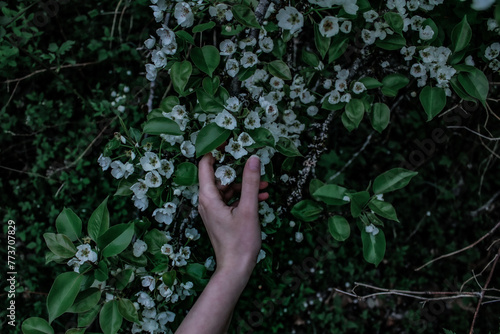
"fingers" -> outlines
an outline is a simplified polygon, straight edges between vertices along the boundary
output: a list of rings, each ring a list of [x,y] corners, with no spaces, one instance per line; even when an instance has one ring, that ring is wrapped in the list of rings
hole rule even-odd
[[[199,185],[200,189],[200,193],[207,194],[219,194],[215,181],[215,178],[213,164],[215,160],[212,155],[209,153],[203,156],[198,165],[199,170],[198,171]]]
[[[249,212],[256,212],[258,209],[258,200],[260,184],[260,160],[258,156],[254,155],[247,160],[243,171],[242,188],[240,202],[240,207],[242,207]]]

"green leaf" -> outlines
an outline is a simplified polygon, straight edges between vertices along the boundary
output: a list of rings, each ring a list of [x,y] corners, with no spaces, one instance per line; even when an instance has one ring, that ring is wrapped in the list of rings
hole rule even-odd
[[[184,90],[188,82],[192,72],[192,64],[188,61],[181,62],[175,62],[171,68],[170,75],[172,82],[174,88],[177,93],[182,94],[184,93]]]
[[[196,151],[196,157],[198,158],[222,145],[229,137],[232,131],[220,127],[215,123],[210,123],[202,128],[197,137],[195,145]]]
[[[211,45],[206,45],[201,48],[197,47],[193,48],[190,56],[194,64],[202,71],[207,74],[211,77],[213,72],[218,66],[220,62],[220,55],[219,50],[215,47]]]
[[[176,36],[182,40],[183,40],[189,43],[194,45],[195,43],[193,36],[186,31],[184,30],[179,30],[175,32]]]
[[[115,285],[117,290],[123,290],[130,283],[130,279],[131,279],[134,272],[132,269],[126,269],[124,270],[123,270],[114,277],[116,277],[116,281]]]
[[[73,257],[76,253],[76,248],[69,238],[65,235],[62,234],[46,233],[43,236],[48,248],[56,255],[62,258],[69,258]]]
[[[224,108],[224,103],[220,99],[213,95],[207,93],[201,88],[197,88],[196,91],[197,98],[203,111],[207,112],[208,113],[217,113],[221,112]]]
[[[206,272],[206,268],[204,265],[197,263],[191,263],[186,266],[186,270],[185,273],[190,279],[198,288],[202,288],[208,284],[208,279],[204,278]]]
[[[404,87],[408,84],[410,80],[405,76],[401,74],[397,73],[393,73],[395,74],[390,74],[383,78],[382,83],[383,84],[382,91],[383,94],[389,97],[395,97],[400,89]]]
[[[184,162],[179,164],[174,174],[174,182],[179,185],[185,186],[189,186],[194,185],[198,183],[198,171],[197,166],[192,163],[188,162]]]
[[[395,168],[381,174],[375,178],[373,185],[373,190],[375,194],[381,194],[390,192],[396,190],[400,189],[406,186],[414,176],[419,173],[402,168]]]
[[[281,60],[274,60],[268,64],[268,70],[271,75],[275,76],[284,80],[291,80],[292,78],[291,72],[289,68],[286,64],[286,63]]]
[[[370,194],[366,191],[362,191],[360,192],[348,194],[351,200],[351,213],[354,218],[360,217],[359,216],[368,202],[370,198]]]
[[[467,16],[465,15],[460,23],[453,28],[451,37],[452,43],[452,48],[453,52],[458,52],[462,50],[468,46],[472,37],[472,30],[467,20]]]
[[[232,7],[232,12],[236,20],[239,22],[243,25],[251,28],[255,28],[259,29],[261,28],[258,22],[254,12],[251,8],[245,5],[241,4],[237,4]]]
[[[328,228],[330,233],[335,240],[340,241],[344,241],[349,238],[350,234],[350,226],[348,222],[344,217],[340,216],[333,216],[328,219]]]
[[[174,121],[168,118],[164,117],[157,117],[151,119],[146,122],[143,128],[143,132],[147,134],[156,135],[164,134],[173,135],[182,135],[183,133],[180,128],[178,124]]]
[[[383,201],[374,198],[370,201],[368,205],[370,209],[378,215],[387,219],[388,219],[399,222],[395,209],[392,205],[393,204]]]
[[[74,302],[79,292],[81,283],[84,277],[76,272],[66,272],[57,276],[49,292],[46,304],[49,316],[49,323],[67,311]]]
[[[134,233],[134,226],[133,222],[128,224],[119,224],[114,226],[110,228],[102,235],[98,238],[97,243],[102,250],[103,257],[109,257],[114,256],[120,253],[127,248],[131,241]]]
[[[371,77],[365,77],[358,80],[359,82],[363,83],[367,90],[368,89],[372,89],[377,88],[383,86],[383,84],[376,79]]]
[[[23,321],[21,328],[23,334],[54,334],[54,330],[53,329],[50,325],[45,319],[37,317],[31,317]]]
[[[357,128],[363,118],[364,112],[364,106],[363,102],[359,99],[351,99],[348,103],[345,108],[345,113],[347,117],[351,120],[355,128]]]
[[[106,198],[92,214],[89,220],[88,225],[88,233],[92,240],[96,241],[104,232],[108,230],[109,226],[109,212],[107,206],[107,202],[108,198]]]
[[[172,287],[175,281],[177,274],[175,270],[172,270],[167,272],[162,275],[162,279],[164,284],[169,287]]]
[[[86,329],[87,328],[72,328],[68,329],[65,333],[66,334],[81,334],[85,333]]]
[[[337,36],[332,41],[329,48],[328,49],[328,63],[332,63],[333,62],[344,54],[344,52],[348,49],[349,45],[349,38],[348,38]]]
[[[317,189],[312,195],[313,197],[318,199],[329,205],[343,205],[349,203],[349,201],[347,201],[343,198],[346,196],[347,189],[343,187],[339,186],[335,184],[327,184]]]
[[[373,128],[380,133],[387,127],[390,121],[390,110],[388,106],[384,103],[376,103],[373,105],[373,109],[370,115],[370,118]]]
[[[167,237],[164,232],[162,232],[156,229],[151,229],[144,237],[144,241],[148,246],[148,247],[147,251],[151,253],[152,255],[156,255],[157,253],[161,252],[161,248],[164,244],[168,243],[168,241]]]
[[[90,288],[83,291],[78,294],[74,302],[70,308],[65,312],[74,313],[81,313],[89,311],[96,306],[99,301],[101,297],[101,293],[100,289],[96,288]]]
[[[446,95],[444,89],[436,87],[425,86],[421,91],[419,97],[421,103],[428,117],[427,121],[431,120],[441,112],[444,108],[446,104]]]
[[[100,326],[104,334],[113,334],[117,333],[121,326],[123,321],[123,316],[119,313],[118,303],[116,300],[112,300],[106,303],[105,303],[100,312],[99,319]]]
[[[383,259],[385,254],[386,246],[386,242],[384,232],[380,229],[378,234],[374,236],[372,233],[368,233],[362,228],[361,235],[363,247],[363,251],[364,259],[368,262],[378,266]]]
[[[291,212],[296,218],[302,220],[306,222],[311,222],[317,220],[323,210],[322,206],[316,202],[311,200],[302,200],[294,205]]]
[[[467,93],[473,97],[481,101],[485,106],[489,88],[489,83],[487,78],[481,70],[475,68],[469,72],[462,72],[458,74],[458,80]]]
[[[271,132],[267,129],[261,127],[255,129],[247,130],[247,132],[252,138],[256,143],[253,145],[249,147],[251,147],[255,146],[256,147],[269,146],[274,148],[276,144],[273,136]]]
[[[406,42],[405,38],[399,35],[393,34],[395,35],[389,35],[383,40],[378,39],[375,44],[378,47],[387,50],[399,50],[403,47],[406,46]]]
[[[326,184],[322,181],[318,179],[313,179],[310,181],[309,188],[309,192],[310,194],[314,194],[318,189],[325,185]],[[313,196],[315,195],[311,195],[315,200],[320,201],[320,199],[316,197]]]
[[[118,300],[118,309],[121,315],[127,320],[131,322],[137,322],[139,319],[138,315],[137,310],[134,306],[134,304],[128,299],[127,299],[122,298]]]
[[[118,187],[115,193],[114,192],[114,196],[124,196],[128,197],[132,195],[133,193],[133,191],[129,188],[135,183],[125,179],[121,179],[123,180],[120,180]]]
[[[423,21],[421,26],[422,28],[426,28],[426,26],[429,26],[434,32],[434,33],[433,37],[429,40],[424,41],[426,45],[427,44],[430,44],[435,41],[438,37],[439,33],[439,30],[437,26],[433,20],[429,18]]]
[[[276,149],[282,154],[288,157],[303,156],[295,145],[293,141],[292,142],[289,138],[281,137],[280,137],[277,144],[276,145]]]
[[[316,48],[320,54],[322,59],[324,58],[328,51],[330,45],[331,39],[332,38],[323,37],[319,31],[319,27],[318,24],[314,24],[314,36],[315,44]]]
[[[78,316],[78,327],[86,327],[88,326],[94,321],[98,314],[101,308],[101,305],[97,305],[89,311],[87,312],[79,313]]]
[[[404,25],[404,23],[402,17],[398,13],[392,12],[387,12],[384,16],[384,18],[387,24],[397,33],[401,35]]]
[[[107,265],[105,261],[100,261],[94,273],[95,279],[99,281],[105,281],[108,279],[109,275],[109,270]]]
[[[306,50],[302,50],[302,59],[305,63],[314,68],[315,66],[316,68],[319,64],[319,60],[316,54],[309,52]]]
[[[80,218],[70,209],[64,208],[62,212],[61,212],[56,219],[56,228],[58,233],[66,235],[71,241],[77,240],[80,236],[82,232],[82,222]]]
[[[205,23],[194,26],[192,30],[193,33],[203,32],[203,31],[212,29],[216,25],[214,21],[210,21],[210,22]]]
[[[168,113],[170,113],[174,107],[180,104],[180,101],[178,97],[174,95],[172,95],[167,97],[161,101],[160,106],[161,111]],[[163,117],[163,116],[160,112],[160,116]]]

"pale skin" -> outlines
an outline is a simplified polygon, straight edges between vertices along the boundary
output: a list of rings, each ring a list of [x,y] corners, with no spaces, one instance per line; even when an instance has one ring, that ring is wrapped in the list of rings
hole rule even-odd
[[[267,199],[269,195],[258,191],[267,187],[267,182],[260,182],[260,159],[254,155],[248,159],[245,166],[241,185],[237,184],[222,187],[219,182],[215,180],[213,165],[215,161],[211,154],[206,154],[199,163],[199,211],[204,223],[215,253],[217,267],[208,284],[177,330],[175,334],[213,334],[226,333],[230,323],[233,311],[238,299],[245,287],[256,264],[256,260],[261,246],[261,234],[258,213],[258,202]],[[230,205],[226,204],[233,198],[233,196],[241,192],[240,200]]]

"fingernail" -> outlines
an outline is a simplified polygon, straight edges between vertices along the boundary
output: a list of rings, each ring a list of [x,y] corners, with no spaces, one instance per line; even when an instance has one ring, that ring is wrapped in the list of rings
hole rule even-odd
[[[248,162],[250,170],[255,171],[260,171],[260,160],[259,156],[255,155],[253,155],[249,158],[249,162]]]

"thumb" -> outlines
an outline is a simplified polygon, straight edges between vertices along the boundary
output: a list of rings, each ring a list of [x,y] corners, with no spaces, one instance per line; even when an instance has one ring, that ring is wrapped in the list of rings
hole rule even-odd
[[[256,155],[252,155],[247,161],[243,171],[242,186],[241,196],[239,206],[244,208],[250,212],[254,212],[258,210],[258,198],[260,182],[260,170],[261,172],[260,163],[260,158]]]

